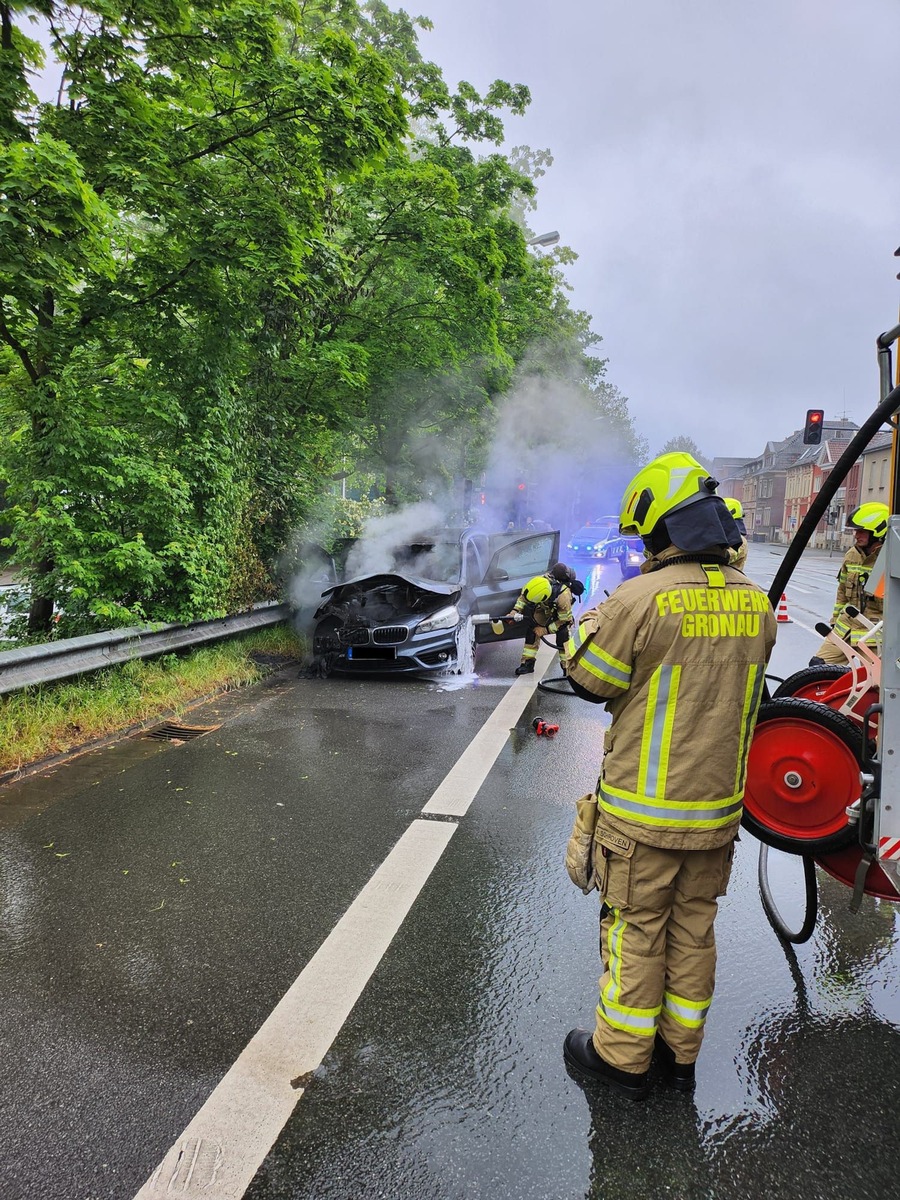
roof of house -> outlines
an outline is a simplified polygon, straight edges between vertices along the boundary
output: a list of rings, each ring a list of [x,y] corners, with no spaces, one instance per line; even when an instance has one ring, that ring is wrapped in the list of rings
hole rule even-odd
[[[888,430],[879,430],[873,437],[869,444],[860,454],[863,455],[877,451],[881,451],[890,446],[893,438],[893,433]]]
[[[822,451],[822,447],[833,442],[840,446],[849,442],[859,426],[846,419],[823,422],[823,437],[828,440],[817,446],[807,446],[803,441],[803,430],[797,430],[780,441],[768,441],[762,453],[753,462],[760,463],[755,472],[760,473],[771,470],[780,471],[796,464],[801,458],[807,463],[816,460],[816,455]],[[766,459],[772,459],[770,463],[766,464]],[[808,457],[810,451],[814,452],[812,456]]]
[[[807,467],[812,464],[817,465],[822,468],[829,468],[836,463],[847,448],[848,438],[837,440],[831,439],[819,445],[806,446],[802,452],[788,469],[792,469],[796,467]]]

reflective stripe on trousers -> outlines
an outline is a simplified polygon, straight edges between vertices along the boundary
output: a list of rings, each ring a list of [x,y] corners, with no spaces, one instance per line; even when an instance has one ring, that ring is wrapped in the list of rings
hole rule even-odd
[[[602,894],[610,909],[601,924],[601,951],[603,965],[594,1042],[609,1064],[632,1073],[647,1070],[657,1029],[682,1063],[697,1059],[714,988],[716,952],[713,928],[719,895],[724,893],[730,872],[733,844],[711,850],[666,850],[637,843],[630,858],[610,852],[602,861]]]

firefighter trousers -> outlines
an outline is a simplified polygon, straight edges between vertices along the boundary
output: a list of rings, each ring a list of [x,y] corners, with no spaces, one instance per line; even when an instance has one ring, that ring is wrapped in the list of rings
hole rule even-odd
[[[718,897],[725,894],[731,870],[735,843],[709,850],[667,850],[632,841],[619,835],[604,839],[600,820],[596,863],[603,906],[601,917],[601,957],[604,964],[593,1044],[609,1065],[638,1074],[648,1070],[657,1031],[673,1051],[677,1062],[692,1063],[697,1059],[714,987],[716,960],[714,929]],[[602,845],[603,839],[617,848]]]
[[[530,623],[526,628],[522,657],[523,664],[536,659],[541,640],[550,633],[546,627]],[[561,669],[565,673],[567,664],[566,649],[566,644],[570,634],[570,627],[567,623],[560,625],[554,635]]]
[[[542,636],[547,632],[545,628],[536,625],[533,620],[526,617],[525,634],[522,656],[522,663],[533,662],[537,656]]]
[[[861,622],[841,611],[835,620],[833,627],[833,632],[848,644],[848,648],[852,649],[867,630],[867,626]],[[849,665],[849,659],[847,654],[830,640],[826,638],[815,653],[815,657],[830,665],[839,665],[845,667]],[[878,621],[882,617],[873,617],[872,622]],[[877,651],[878,645],[870,647]]]

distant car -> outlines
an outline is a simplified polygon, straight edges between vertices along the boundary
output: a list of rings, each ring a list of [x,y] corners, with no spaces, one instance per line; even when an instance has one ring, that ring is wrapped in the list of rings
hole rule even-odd
[[[620,537],[608,551],[608,557],[618,563],[623,579],[630,578],[639,574],[641,565],[645,561],[643,540],[637,537]]]
[[[609,557],[609,549],[620,539],[618,517],[604,517],[595,522],[589,523],[578,530],[569,538],[566,548],[568,555],[576,558],[596,560],[603,560]]]
[[[346,674],[371,674],[425,672],[452,669],[461,657],[458,643],[472,614],[498,617],[510,611],[524,584],[558,561],[560,534],[556,529],[529,534],[490,533],[474,528],[430,532],[391,550],[384,561],[385,570],[340,581],[326,590],[314,615],[313,655],[331,671]],[[516,639],[525,636],[521,623],[512,623],[497,635],[486,622],[474,626],[475,643]],[[354,559],[352,546],[346,561],[352,566]]]

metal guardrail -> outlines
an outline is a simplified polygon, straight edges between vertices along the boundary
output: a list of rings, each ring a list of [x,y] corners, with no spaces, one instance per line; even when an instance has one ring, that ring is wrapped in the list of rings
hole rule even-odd
[[[256,606],[245,612],[214,620],[189,624],[163,624],[125,628],[0,652],[0,695],[31,685],[55,681],[140,658],[144,658],[221,639],[251,630],[283,622],[291,616],[291,605],[272,602]]]

